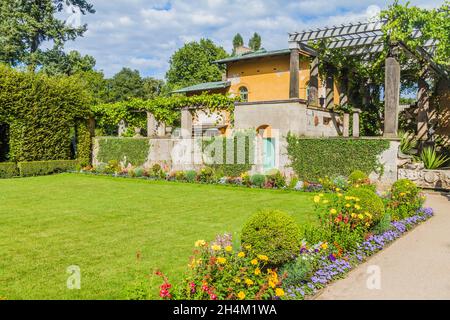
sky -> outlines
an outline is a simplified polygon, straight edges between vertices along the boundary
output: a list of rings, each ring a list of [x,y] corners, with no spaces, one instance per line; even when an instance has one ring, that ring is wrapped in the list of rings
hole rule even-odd
[[[124,67],[140,70],[141,75],[163,79],[168,68],[170,56],[187,42],[208,38],[231,53],[233,36],[237,33],[241,33],[246,44],[254,32],[258,32],[262,37],[262,46],[268,50],[283,49],[288,47],[288,33],[307,29],[365,20],[389,5],[390,1],[366,0],[266,0],[262,1],[254,0],[87,0],[94,5],[96,13],[75,17],[70,9],[61,13],[63,19],[75,24],[88,24],[88,30],[84,36],[66,44],[66,51],[77,50],[81,53],[92,55],[97,61],[97,69],[103,71],[107,77],[111,77]],[[428,8],[440,6],[444,0],[412,0],[410,4]]]

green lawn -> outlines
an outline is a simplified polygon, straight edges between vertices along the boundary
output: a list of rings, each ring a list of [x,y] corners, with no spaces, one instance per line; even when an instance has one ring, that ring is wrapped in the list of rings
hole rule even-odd
[[[280,209],[293,214],[300,224],[314,221],[313,207],[310,194],[292,192],[205,185],[161,182],[68,174],[8,180],[0,180],[0,296],[9,299],[124,299],[124,288],[135,280],[137,274],[149,274],[158,267],[175,280],[180,278],[187,265],[194,242],[199,239],[212,240],[217,234],[228,232],[238,235],[245,220],[258,209]],[[78,265],[81,269],[81,290],[68,290],[66,268],[71,265]],[[137,251],[142,259],[136,259]]]

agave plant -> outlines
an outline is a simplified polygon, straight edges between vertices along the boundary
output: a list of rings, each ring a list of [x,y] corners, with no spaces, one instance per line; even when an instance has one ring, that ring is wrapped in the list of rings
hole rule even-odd
[[[450,159],[449,157],[442,155],[438,155],[435,149],[435,148],[428,147],[423,149],[420,158],[424,164],[425,168],[428,169],[437,169],[445,165]]]
[[[401,132],[400,135],[401,139],[400,146],[400,151],[404,154],[409,154],[412,150],[416,148],[418,143],[414,136],[407,132]]]

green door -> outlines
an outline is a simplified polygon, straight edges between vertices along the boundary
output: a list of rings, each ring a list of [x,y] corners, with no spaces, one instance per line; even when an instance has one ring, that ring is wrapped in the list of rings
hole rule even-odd
[[[263,161],[264,171],[266,172],[270,170],[275,168],[276,163],[275,162],[276,159],[275,154],[275,139],[271,138],[265,138],[263,139],[264,151],[264,163]]]

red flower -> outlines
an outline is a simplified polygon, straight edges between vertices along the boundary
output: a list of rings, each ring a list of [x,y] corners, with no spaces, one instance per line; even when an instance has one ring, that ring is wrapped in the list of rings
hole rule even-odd
[[[217,300],[218,299],[217,295],[213,294],[210,295],[211,300]]]

